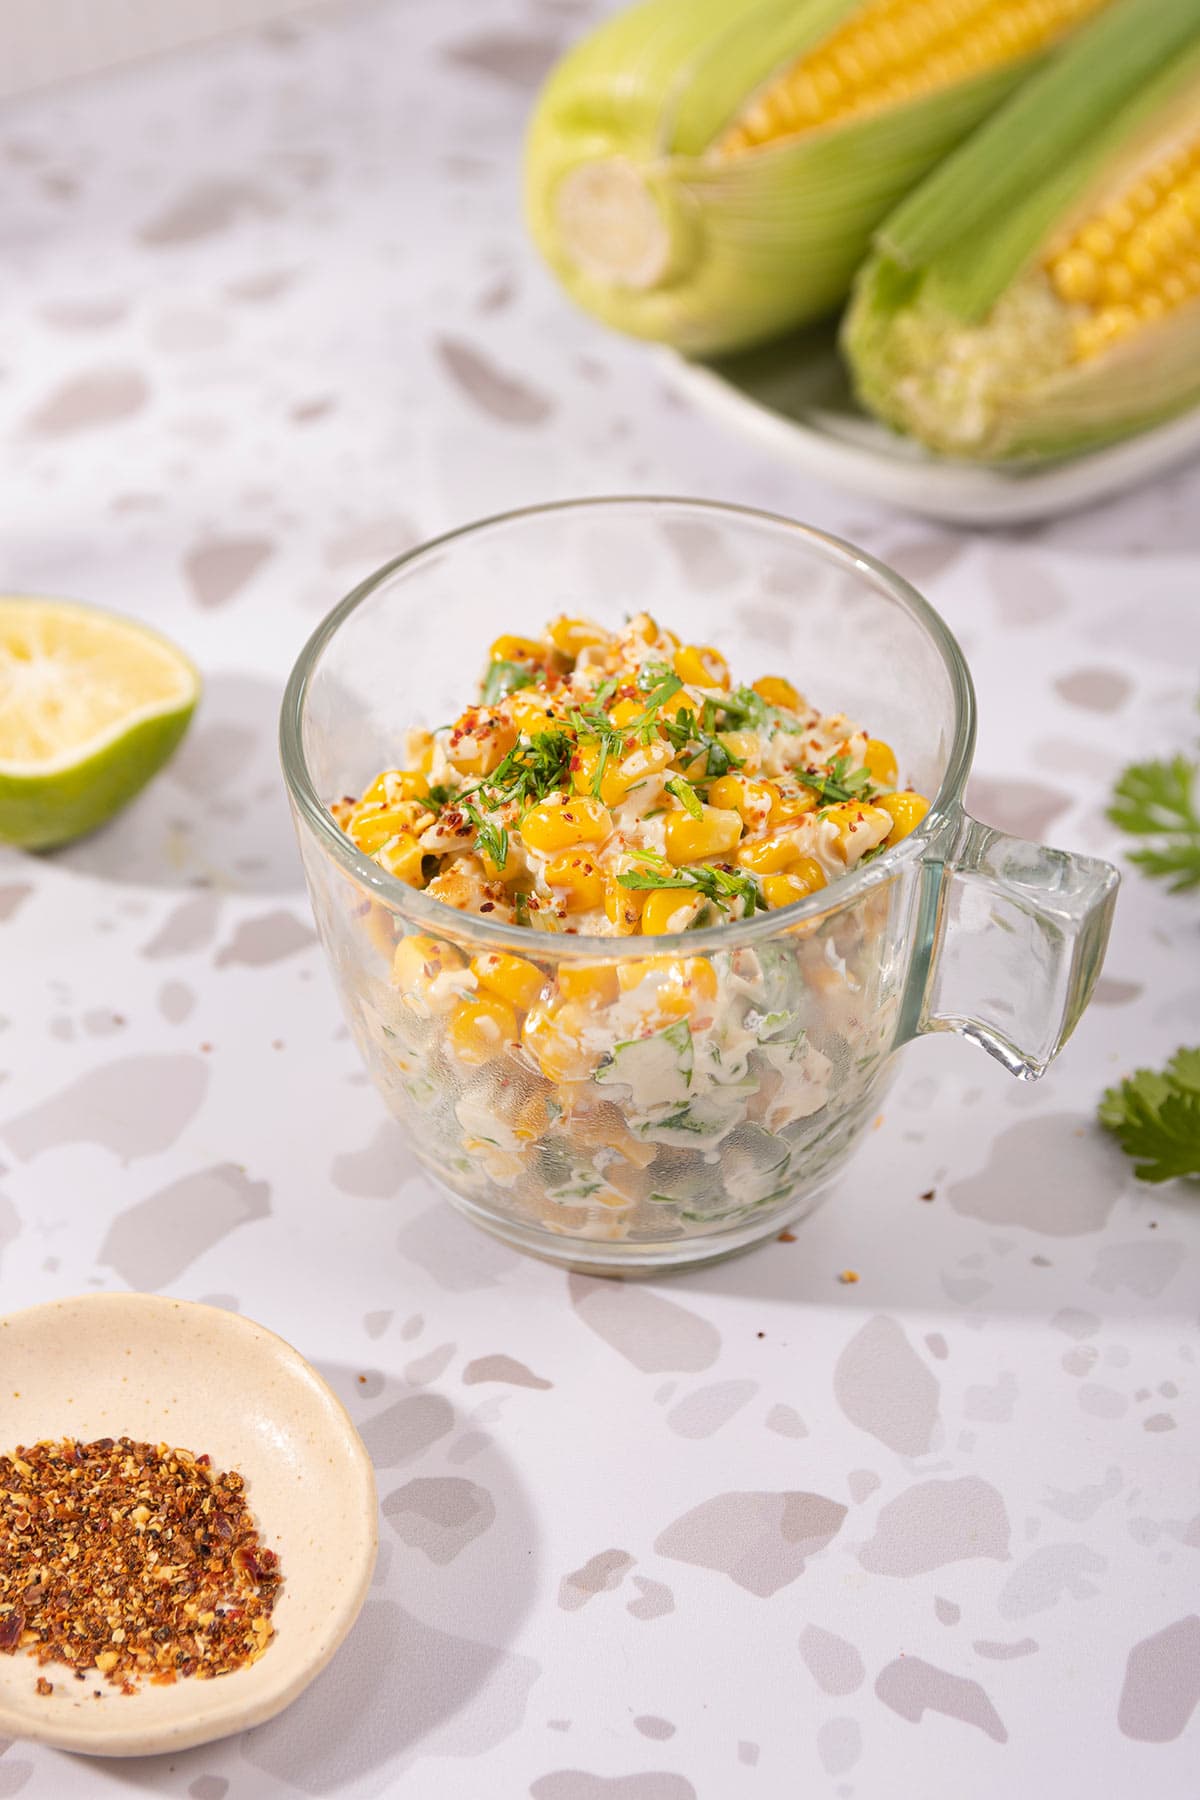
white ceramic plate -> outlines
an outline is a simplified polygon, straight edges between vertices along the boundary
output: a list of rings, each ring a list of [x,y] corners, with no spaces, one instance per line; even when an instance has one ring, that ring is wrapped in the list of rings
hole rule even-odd
[[[261,1326],[224,1310],[150,1295],[96,1294],[32,1308],[0,1319],[0,1451],[45,1437],[163,1439],[242,1472],[263,1543],[278,1554],[284,1580],[273,1616],[277,1635],[255,1664],[216,1679],[142,1687],[128,1697],[93,1674],[80,1683],[61,1665],[40,1666],[24,1652],[0,1656],[0,1734],[96,1755],[142,1755],[184,1749],[265,1721],[290,1703],[328,1662],[358,1615],[375,1565],[377,1511],[373,1470],[360,1437],[335,1394],[293,1348]],[[54,1682],[51,1696],[35,1693],[39,1674]]]
[[[938,458],[869,417],[853,402],[831,328],[826,326],[756,350],[703,363],[665,352],[674,382],[706,409],[759,436],[804,473],[874,499],[941,520],[988,525],[1025,522],[1051,517],[1122,493],[1200,452],[1200,408],[1125,442],[1059,463],[1030,468],[973,465]]]

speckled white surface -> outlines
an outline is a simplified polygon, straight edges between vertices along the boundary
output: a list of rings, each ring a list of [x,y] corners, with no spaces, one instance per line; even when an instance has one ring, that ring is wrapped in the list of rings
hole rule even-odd
[[[1055,525],[992,537],[936,530],[807,483],[669,394],[654,360],[572,313],[525,253],[514,192],[516,146],[536,75],[592,9],[548,0],[350,5],[12,105],[0,126],[2,585],[121,605],[176,635],[207,672],[207,700],[173,769],[110,832],[51,859],[0,858],[0,1301],[4,1309],[97,1286],[146,1288],[238,1306],[300,1346],[346,1398],[375,1458],[383,1503],[382,1558],[364,1616],[329,1671],[285,1716],[245,1737],[162,1761],[96,1768],[15,1742],[0,1755],[0,1795],[62,1800],[123,1789],[202,1800],[399,1794],[434,1800],[726,1800],[1189,1796],[1195,1792],[1200,1645],[1200,1485],[1196,1456],[1200,1212],[1195,1195],[1138,1190],[1091,1122],[1097,1092],[1116,1072],[1200,1035],[1196,908],[1129,877],[1098,1002],[1048,1080],[1026,1090],[963,1043],[912,1047],[879,1129],[829,1205],[790,1242],[676,1281],[623,1288],[568,1279],[471,1233],[412,1172],[347,1039],[314,944],[274,756],[275,709],[289,661],[317,618],[360,574],[421,535],[511,503],[626,488],[708,494],[792,512],[859,540],[915,580],[947,614],[974,666],[983,716],[974,806],[1002,826],[1114,854],[1102,809],[1108,781],[1129,754],[1171,750],[1194,730],[1200,470]]]

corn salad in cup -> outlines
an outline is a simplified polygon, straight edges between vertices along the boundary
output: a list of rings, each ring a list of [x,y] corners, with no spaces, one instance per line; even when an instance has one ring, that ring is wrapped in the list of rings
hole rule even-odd
[[[969,817],[962,803],[976,736],[971,675],[945,622],[904,579],[862,549],[792,520],[705,500],[621,496],[550,503],[471,523],[412,549],[366,578],[320,623],[297,660],[282,704],[281,756],[313,909],[337,994],[374,1084],[405,1131],[395,1150],[395,1192],[420,1205],[415,1160],[465,1216],[513,1246],[572,1268],[628,1276],[713,1261],[771,1237],[812,1211],[877,1122],[902,1047],[930,1032],[964,1036],[1021,1079],[1037,1079],[1068,1039],[1092,993],[1111,924],[1117,872],[1097,859],[1014,838]],[[464,672],[499,630],[473,705]],[[887,1169],[875,1165],[869,1201],[889,1204]],[[432,727],[403,742],[397,728],[415,719]],[[827,716],[800,691],[845,708]]]
[[[368,1050],[376,1077],[455,1160],[461,1178],[491,1185],[552,1229],[594,1238],[702,1227],[785,1197],[797,1147],[809,1152],[833,1086],[844,1093],[873,1070],[893,1027],[889,1007],[861,1005],[875,965],[868,909],[835,941],[810,922],[766,946],[693,956],[614,942],[613,961],[539,961],[539,939],[577,935],[635,940],[685,933],[794,905],[907,835],[929,810],[924,796],[899,786],[894,752],[841,714],[823,714],[778,673],[736,687],[724,657],[711,646],[687,644],[644,612],[618,630],[560,615],[537,637],[503,635],[493,642],[477,700],[448,725],[409,732],[405,767],[379,773],[359,800],[344,796],[330,810],[356,847],[393,875],[458,912],[529,929],[529,956],[459,947],[449,913],[445,936],[412,931],[394,946],[387,992],[374,998]]]

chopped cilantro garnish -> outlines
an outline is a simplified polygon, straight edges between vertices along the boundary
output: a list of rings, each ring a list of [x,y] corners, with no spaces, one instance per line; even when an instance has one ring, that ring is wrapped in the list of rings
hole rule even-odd
[[[643,665],[638,674],[638,686],[645,698],[645,706],[643,712],[631,721],[626,728],[629,733],[650,733],[656,725],[655,716],[663,704],[681,690],[683,684],[679,677],[663,663],[648,663]]]
[[[615,726],[607,714],[591,705],[585,708],[574,708],[568,716],[568,721],[580,739],[600,742],[614,752],[620,752],[628,732]]]
[[[521,738],[493,772],[462,792],[459,799],[478,792],[490,810],[513,802],[522,810],[537,802],[562,785],[574,750],[574,741],[565,731],[548,730],[528,739]]]
[[[665,783],[667,791],[673,794],[691,816],[698,819],[703,816],[703,807],[699,797],[689,782],[682,777],[675,777]]]
[[[696,737],[699,729],[696,716],[689,708],[682,708],[672,717],[659,720],[659,730],[670,743],[677,753]]]
[[[698,738],[702,752],[705,756],[705,779],[712,780],[727,774],[731,769],[743,767],[743,759],[734,755],[717,737],[701,733]]]
[[[851,771],[849,756],[843,755],[832,759],[828,765],[828,773],[810,773],[796,769],[791,772],[794,779],[818,794],[820,805],[824,806],[833,804],[869,800],[872,783],[870,772],[864,767]]]
[[[536,684],[538,678],[535,672],[522,664],[506,661],[495,661],[490,664],[481,687],[481,699],[484,704],[492,705],[511,693]]]
[[[767,701],[752,688],[740,686],[718,703],[725,717],[725,724],[727,729],[750,729],[772,733],[780,730],[795,733],[799,727],[799,722],[793,714]]]
[[[617,878],[619,885],[631,890],[675,889],[697,891],[729,911],[733,899],[741,899],[747,914],[759,909],[767,909],[757,882],[751,875],[724,870],[712,865],[692,864],[678,869],[650,851],[635,852],[641,867],[621,872]]]
[[[612,747],[607,737],[601,740],[596,766],[591,785],[591,795],[598,800],[602,797],[603,782]]]
[[[447,784],[433,784],[429,788],[427,793],[421,803],[438,812],[456,798],[456,791]]]
[[[473,806],[467,803],[461,803],[461,812],[475,826],[477,846],[487,854],[498,871],[503,869],[507,861],[509,840],[507,829],[486,818]]]

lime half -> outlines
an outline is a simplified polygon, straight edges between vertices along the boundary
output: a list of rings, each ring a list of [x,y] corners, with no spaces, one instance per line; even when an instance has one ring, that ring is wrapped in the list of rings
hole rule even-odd
[[[46,848],[72,840],[103,825],[153,777],[180,743],[196,704],[201,684],[195,668],[170,642],[132,620],[78,603],[36,598],[0,596],[0,841],[31,849]]]

